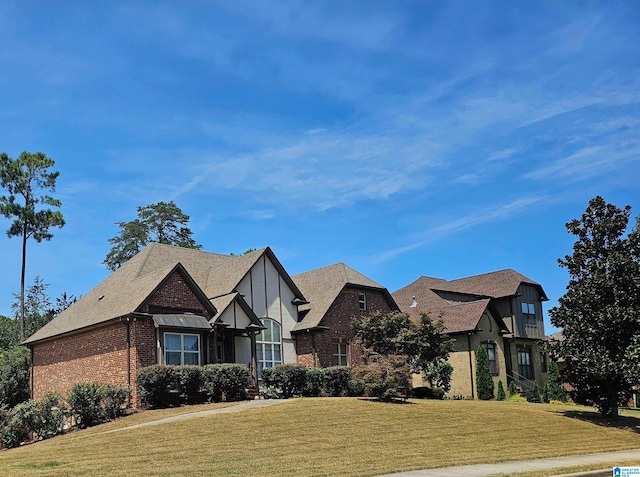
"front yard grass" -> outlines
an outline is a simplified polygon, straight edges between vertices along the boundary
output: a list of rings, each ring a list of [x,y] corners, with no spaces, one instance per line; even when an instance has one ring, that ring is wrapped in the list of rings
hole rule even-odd
[[[100,434],[109,424],[0,453],[0,475],[110,475],[163,475],[366,476],[406,470],[526,459],[640,448],[640,418],[626,414],[619,427],[603,426],[591,409],[572,406],[498,402],[442,401],[411,401],[406,404],[394,404],[348,398],[313,398],[291,400],[281,405],[210,416],[107,434]],[[121,427],[134,424],[133,416],[119,421]]]

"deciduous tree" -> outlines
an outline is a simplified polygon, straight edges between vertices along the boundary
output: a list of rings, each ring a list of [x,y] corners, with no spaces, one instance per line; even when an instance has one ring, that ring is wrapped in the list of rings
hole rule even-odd
[[[621,209],[598,196],[592,199],[582,217],[566,224],[567,230],[577,237],[572,253],[559,260],[559,264],[568,270],[570,278],[565,295],[559,299],[559,305],[550,310],[551,323],[563,330],[563,340],[551,342],[550,349],[555,358],[564,358],[563,379],[575,388],[572,396],[576,401],[595,405],[603,417],[617,419],[619,405],[626,404],[631,396],[633,387],[640,382],[640,233],[637,222],[633,230],[628,231],[631,206]]]
[[[0,153],[0,184],[6,191],[8,195],[0,196],[0,213],[13,221],[7,232],[8,237],[18,236],[22,238],[22,256],[20,306],[20,335],[22,339],[26,338],[24,300],[27,247],[27,242],[30,237],[37,242],[52,239],[51,227],[62,227],[65,223],[61,212],[50,208],[60,208],[62,203],[45,192],[54,192],[59,171],[52,172],[48,170],[55,165],[55,161],[41,152],[31,153],[24,151],[17,159],[13,159],[5,153]]]
[[[197,244],[192,237],[192,231],[186,226],[190,218],[171,200],[169,203],[161,202],[137,208],[138,216],[135,220],[128,222],[116,222],[120,229],[119,234],[107,241],[113,245],[103,262],[109,270],[115,270],[140,251],[151,242],[157,242],[165,244],[189,248],[200,249],[201,245]]]

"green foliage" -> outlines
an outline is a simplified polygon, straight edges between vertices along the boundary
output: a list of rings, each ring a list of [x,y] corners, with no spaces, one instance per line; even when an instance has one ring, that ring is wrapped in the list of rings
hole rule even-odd
[[[502,380],[499,380],[498,383],[497,401],[505,401],[506,399],[506,395]]]
[[[216,402],[223,400],[223,397],[227,401],[235,401],[242,400],[247,398],[247,388],[251,382],[251,374],[249,369],[246,365],[242,364],[223,363],[204,366],[202,372],[203,385],[210,400]]]
[[[364,395],[371,397],[376,397],[382,400],[391,400],[395,398],[407,399],[411,393],[410,368],[403,357],[393,356],[388,358],[381,356],[377,356],[366,365],[357,367],[353,369],[353,378],[364,383]]]
[[[529,402],[541,402],[541,399],[538,385],[536,383],[531,390],[526,391],[526,400]]]
[[[82,428],[94,426],[99,424],[121,416],[126,413],[126,405],[131,392],[129,388],[123,387],[119,387],[109,384],[84,383],[74,385],[69,392],[68,397],[68,401],[72,414],[76,419],[78,426]]]
[[[18,447],[21,443],[34,439],[45,439],[62,433],[65,420],[67,414],[65,405],[61,397],[50,392],[42,399],[38,401],[27,401],[19,404],[10,411],[4,410],[0,413],[1,417],[0,442],[4,448]]]
[[[442,359],[435,362],[432,362],[427,365],[423,373],[426,380],[430,383],[431,387],[442,388],[445,392],[449,392],[451,388],[451,379],[453,371],[453,366],[447,361]]]
[[[361,379],[353,378],[349,380],[347,388],[347,395],[351,397],[359,397],[364,395],[365,391],[365,382]]]
[[[319,396],[324,386],[325,380],[325,368],[315,367],[311,368],[308,368],[306,372],[306,380],[305,387],[303,393],[304,396],[313,397]]]
[[[262,375],[263,384],[268,387],[272,386],[279,389],[281,397],[285,398],[289,398],[296,395],[301,395],[305,388],[307,367],[299,364],[285,364],[275,366],[271,368],[263,368]]]
[[[548,368],[548,378],[547,382],[548,388],[548,397],[547,401],[555,400],[565,402],[567,401],[567,394],[562,382],[557,363],[554,361],[550,361]]]
[[[177,394],[178,382],[174,367],[161,365],[152,365],[139,370],[136,380],[137,389],[142,402],[153,408],[161,408],[176,404],[175,394]]]
[[[403,355],[414,372],[419,372],[426,369],[429,364],[448,359],[448,354],[453,348],[453,342],[442,337],[445,328],[440,320],[435,322],[426,314],[422,313],[419,322],[413,321],[407,314],[398,312],[382,313],[377,312],[371,315],[361,317],[355,320],[353,325],[356,332],[368,352],[377,354],[386,357]]]
[[[325,369],[324,392],[329,396],[336,397],[348,394],[349,390],[349,383],[352,377],[352,373],[350,368],[345,366],[332,366]]]
[[[24,151],[18,158],[13,159],[5,153],[0,153],[0,187],[4,188],[9,195],[0,196],[0,213],[13,221],[7,231],[8,238],[18,236],[22,238],[21,299],[21,304],[19,317],[21,340],[27,337],[24,326],[24,289],[26,269],[26,251],[28,239],[32,238],[37,242],[50,239],[54,236],[50,231],[51,227],[63,227],[65,223],[61,212],[49,207],[60,208],[62,203],[46,193],[54,191],[59,172],[49,172],[48,168],[55,166],[55,161],[41,152],[31,153]]]
[[[9,350],[15,346],[20,344],[20,332],[19,321],[2,315],[0,315],[0,352]]]
[[[511,381],[508,388],[509,393],[509,397],[513,396],[518,395],[516,388],[515,382],[513,381]]]
[[[0,352],[0,406],[4,406],[11,408],[20,403],[29,399],[30,393],[29,383],[30,361],[30,354],[28,349],[22,346],[15,346],[9,350]]]
[[[621,209],[599,197],[592,198],[582,217],[566,224],[568,232],[577,237],[572,253],[559,260],[559,264],[568,270],[570,278],[566,293],[558,300],[560,304],[549,311],[552,324],[563,329],[563,339],[549,342],[550,354],[556,358],[563,358],[566,365],[562,376],[575,390],[572,396],[576,402],[595,405],[603,417],[617,419],[619,406],[627,403],[640,375],[640,232],[638,224],[627,234],[631,209],[629,205]]]
[[[150,243],[155,242],[187,248],[201,249],[201,245],[197,244],[192,237],[192,231],[186,226],[190,218],[171,200],[167,203],[163,202],[137,207],[138,218],[129,222],[116,222],[120,229],[119,234],[108,240],[112,247],[103,262],[109,270],[115,270]]]
[[[200,391],[203,386],[203,370],[200,366],[190,365],[183,366],[178,366],[174,367],[174,372],[175,372],[178,385],[178,391],[183,402],[190,404],[194,404],[200,400]]]
[[[494,398],[494,384],[490,369],[490,365],[486,348],[481,344],[476,351],[476,387],[478,398],[482,400],[490,400]]]
[[[548,380],[545,384],[543,389],[542,402],[547,403],[550,401],[549,392],[549,384]]]
[[[439,400],[444,399],[445,390],[439,387],[425,387],[417,387],[412,389],[412,397],[419,399],[435,399]]]

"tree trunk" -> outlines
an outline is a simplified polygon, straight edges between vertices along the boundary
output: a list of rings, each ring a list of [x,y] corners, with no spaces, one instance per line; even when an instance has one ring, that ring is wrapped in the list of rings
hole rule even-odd
[[[25,334],[25,284],[26,262],[27,231],[26,222],[23,227],[22,246],[22,260],[21,281],[20,304],[20,331],[21,341],[24,341],[26,337]]]

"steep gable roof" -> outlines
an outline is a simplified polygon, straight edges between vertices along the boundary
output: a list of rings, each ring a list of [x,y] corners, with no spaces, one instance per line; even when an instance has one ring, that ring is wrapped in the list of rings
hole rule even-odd
[[[84,328],[114,319],[135,312],[175,266],[179,265],[200,292],[208,299],[232,292],[257,261],[266,254],[299,300],[305,301],[304,296],[284,269],[269,247],[239,256],[224,255],[156,243],[152,243],[128,261],[70,307],[44,327],[25,341],[26,344]]]
[[[140,262],[145,260],[144,251],[134,257],[55,318],[23,342],[28,344],[102,323],[128,315],[140,309],[143,305],[166,280],[175,273],[179,273],[212,315],[216,309],[210,303],[203,292],[189,275],[182,264],[178,263],[159,268],[139,277],[138,273]]]
[[[490,302],[489,298],[473,298],[468,301],[458,302],[450,302],[444,299],[434,291],[446,285],[446,280],[422,276],[414,282],[396,291],[392,295],[400,307],[400,309],[414,319],[418,319],[421,313],[427,313],[433,320],[441,320],[445,327],[445,332],[454,333],[474,330]],[[416,306],[411,307],[415,296]]]
[[[547,298],[540,284],[512,269],[506,269],[497,271],[458,279],[447,282],[443,290],[452,291],[496,298],[512,296],[516,295],[521,284],[524,283],[538,288],[542,298],[546,300]]]
[[[292,331],[299,331],[319,327],[323,318],[342,290],[347,286],[351,286],[379,290],[384,294],[387,301],[392,309],[397,309],[395,302],[386,288],[343,263],[337,263],[292,276],[292,278],[310,302],[299,307],[301,314],[306,313],[302,321],[293,326]]]

